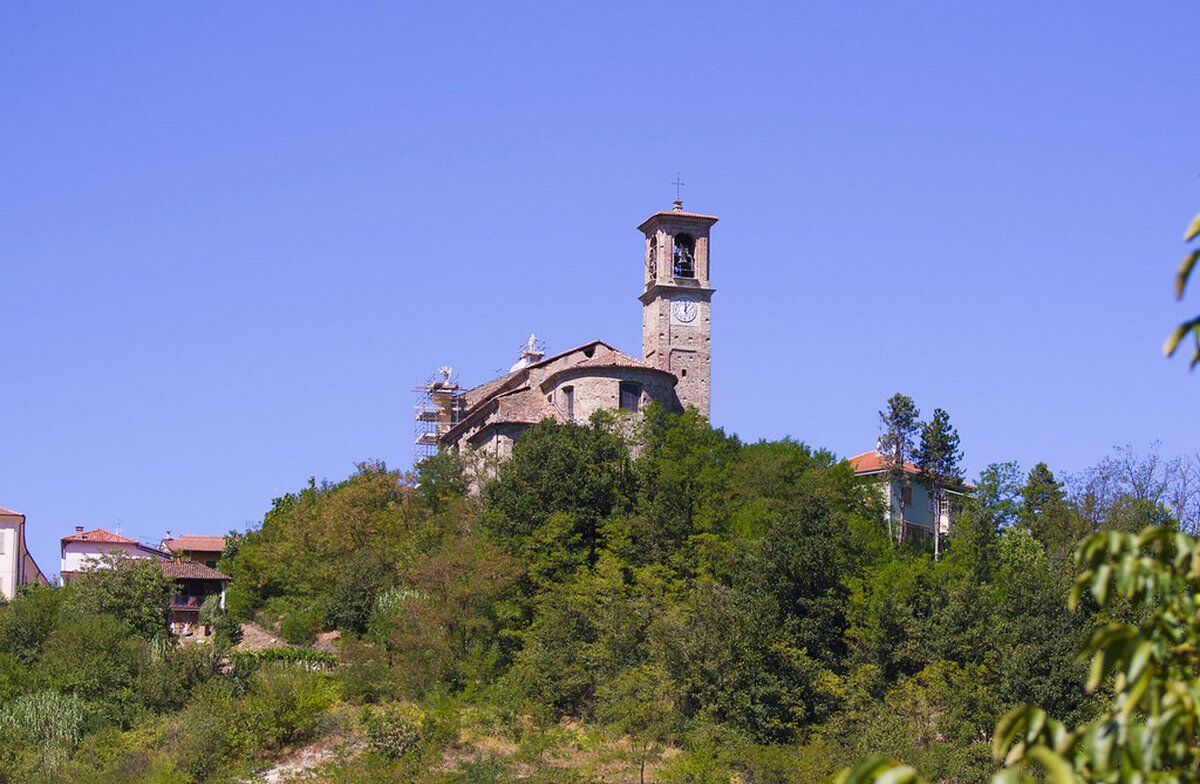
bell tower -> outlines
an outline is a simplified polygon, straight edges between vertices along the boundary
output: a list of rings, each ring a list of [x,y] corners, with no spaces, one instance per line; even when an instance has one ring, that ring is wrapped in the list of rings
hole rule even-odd
[[[712,287],[710,283],[710,229],[718,220],[715,216],[684,212],[681,199],[676,198],[672,210],[657,212],[644,221],[638,228],[645,236],[645,256],[644,291],[639,298],[643,305],[643,359],[650,365],[673,373],[677,377],[676,394],[683,407],[693,406],[708,419],[710,415],[711,358],[710,345]]]

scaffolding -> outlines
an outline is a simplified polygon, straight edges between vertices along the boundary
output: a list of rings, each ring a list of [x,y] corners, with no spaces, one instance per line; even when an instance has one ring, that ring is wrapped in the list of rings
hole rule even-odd
[[[415,432],[413,461],[415,465],[439,452],[440,438],[462,419],[465,409],[465,398],[452,368],[443,365],[424,385],[414,389],[418,399],[414,407]]]

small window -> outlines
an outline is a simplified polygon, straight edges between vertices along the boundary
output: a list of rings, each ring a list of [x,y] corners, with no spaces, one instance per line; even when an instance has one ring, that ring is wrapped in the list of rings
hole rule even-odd
[[[681,377],[686,377],[687,375],[687,369],[685,368],[681,370]]]
[[[695,264],[694,260],[695,250],[695,239],[689,234],[679,234],[674,237],[673,264],[673,273],[675,278],[695,278]]]
[[[562,406],[568,419],[574,421],[574,390],[573,386],[562,387],[563,401]]]
[[[640,399],[642,390],[640,385],[634,383],[624,382],[620,384],[620,398],[619,405],[622,410],[637,412],[640,406]]]
[[[912,501],[912,490],[911,486],[905,486],[902,490],[902,494],[903,502],[907,505],[911,505]]]

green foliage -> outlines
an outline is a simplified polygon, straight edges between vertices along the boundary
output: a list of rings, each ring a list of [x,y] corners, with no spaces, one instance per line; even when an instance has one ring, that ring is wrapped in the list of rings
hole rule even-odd
[[[220,607],[220,594],[214,594],[207,597],[201,606],[200,617],[200,623],[211,627],[214,635],[214,642],[218,647],[227,648],[237,644],[242,640],[243,635],[241,624],[228,612]]]
[[[1200,715],[1200,681],[1196,668],[1200,629],[1193,621],[1200,613],[1200,544],[1196,539],[1161,526],[1149,526],[1137,534],[1108,531],[1089,538],[1079,545],[1076,558],[1083,569],[1070,590],[1070,603],[1074,608],[1087,598],[1106,609],[1127,601],[1137,616],[1131,621],[1111,620],[1097,624],[1084,649],[1090,664],[1086,685],[1089,692],[1111,690],[1111,698],[1099,717],[1072,728],[1033,705],[1021,705],[1006,713],[996,725],[991,746],[994,759],[1005,767],[993,777],[994,784],[1013,784],[1043,780],[1064,784],[1080,782],[1196,781],[1200,755],[1193,738]],[[875,757],[845,775],[845,782],[917,781],[915,771]]]
[[[250,620],[260,609],[277,616],[288,610],[305,616],[296,631],[310,627],[314,617],[319,625],[325,625],[325,603],[336,593],[363,584],[361,580],[368,572],[387,582],[385,575],[354,566],[355,579],[338,578],[368,551],[384,564],[405,565],[422,546],[411,525],[416,512],[410,490],[399,475],[380,463],[362,463],[351,477],[340,483],[310,483],[304,490],[275,499],[260,528],[239,537],[220,563],[232,579],[226,603],[236,619]],[[360,617],[352,611],[348,618],[337,617],[333,620],[354,625]],[[387,585],[369,587],[373,595]]]
[[[343,699],[359,703],[372,703],[382,701],[394,696],[396,691],[396,678],[390,666],[386,650],[379,643],[363,640],[347,640],[340,645],[338,654],[339,664],[336,673]]]
[[[498,480],[488,485],[485,494],[485,520],[492,530],[519,547],[555,513],[565,514],[573,521],[579,549],[590,554],[596,546],[602,521],[626,506],[633,489],[628,450],[621,436],[609,429],[573,424],[557,425],[546,420],[525,432],[514,447],[512,458],[501,466]]]
[[[912,459],[916,450],[915,439],[920,429],[920,412],[911,398],[901,393],[896,393],[888,399],[884,409],[879,412],[880,430],[878,449],[884,468],[884,476],[890,485],[903,488],[909,480],[903,465]],[[905,501],[901,492],[898,499],[900,518],[905,519]],[[888,521],[890,534],[891,518],[889,514]]]
[[[14,657],[23,664],[31,664],[39,657],[54,626],[55,620],[65,595],[64,591],[41,585],[23,591],[11,602],[0,609],[0,651]]]
[[[168,636],[167,610],[175,585],[173,580],[164,576],[156,560],[148,558],[134,558],[117,554],[105,556],[87,568],[73,579],[64,599],[64,608],[69,611],[111,616],[127,625],[138,635],[148,640]]]
[[[334,690],[326,675],[295,667],[270,666],[261,668],[256,672],[243,711],[243,719],[256,747],[269,749],[304,740],[312,736],[327,709],[335,699]]]
[[[79,697],[94,711],[110,721],[128,722],[137,704],[135,686],[137,674],[150,655],[150,644],[131,632],[130,627],[111,616],[75,613],[64,610],[58,614],[37,667],[37,673],[51,689]]]
[[[294,645],[306,645],[312,643],[324,625],[324,614],[320,608],[312,604],[300,606],[292,606],[285,611],[280,619],[279,626],[279,631],[284,640]]]
[[[646,765],[660,756],[678,723],[674,702],[674,690],[667,674],[662,668],[651,665],[643,665],[625,671],[601,686],[597,694],[598,702],[597,718],[629,740],[630,757],[638,767],[640,780],[644,781]]]
[[[546,423],[530,429],[481,497],[467,497],[461,460],[447,455],[422,465],[416,485],[377,464],[365,464],[344,482],[309,485],[276,501],[260,528],[231,538],[221,568],[235,577],[226,614],[209,602],[202,615],[219,630],[215,645],[180,645],[158,633],[162,616],[153,582],[122,568],[61,590],[35,589],[0,607],[0,710],[40,693],[60,696],[83,710],[77,738],[56,747],[53,769],[44,766],[50,744],[11,728],[0,739],[0,781],[190,783],[246,781],[254,767],[303,743],[369,740],[369,752],[313,772],[312,781],[332,783],[510,781],[568,784],[644,776],[653,782],[818,782],[868,753],[901,759],[941,781],[981,781],[996,770],[989,748],[995,715],[1035,702],[1069,726],[1087,726],[1122,686],[1111,673],[1089,695],[1075,654],[1094,623],[1141,628],[1154,609],[1131,594],[1087,595],[1074,615],[1064,605],[1071,584],[1066,543],[1078,533],[1128,531],[1152,522],[1175,526],[1146,482],[1106,483],[1098,473],[1069,496],[1044,465],[1023,477],[1013,464],[990,465],[959,509],[940,561],[918,546],[899,545],[879,526],[881,495],[832,454],[792,440],[742,444],[694,414],[650,409],[640,424],[609,416],[587,427]],[[257,616],[301,642],[330,627],[341,630],[337,656],[301,646],[249,652],[230,650],[241,619]],[[1143,704],[1125,726],[1133,733],[1149,721]]]
[[[13,757],[20,758],[23,751],[39,767],[45,770],[57,769],[82,738],[87,716],[87,707],[78,697],[56,691],[40,691],[21,696],[0,705],[0,759],[12,765]]]
[[[372,711],[365,722],[367,741],[372,750],[392,759],[397,759],[417,753],[422,740],[419,724],[419,718],[415,719],[411,712],[394,708],[387,710]]]

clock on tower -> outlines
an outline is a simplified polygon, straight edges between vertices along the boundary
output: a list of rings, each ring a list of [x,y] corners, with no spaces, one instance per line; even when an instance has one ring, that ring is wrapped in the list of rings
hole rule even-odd
[[[681,200],[676,199],[672,210],[654,213],[637,228],[645,235],[646,260],[643,292],[639,298],[643,305],[643,357],[647,363],[674,374],[677,379],[676,394],[683,407],[693,406],[707,418],[710,414],[711,353],[710,349],[711,301],[714,290],[710,284],[710,230],[717,217],[683,211]]]

